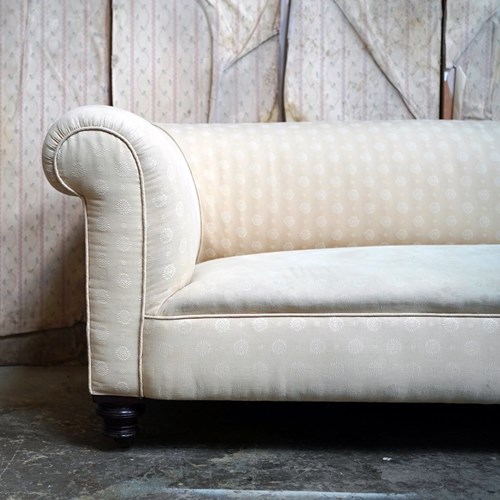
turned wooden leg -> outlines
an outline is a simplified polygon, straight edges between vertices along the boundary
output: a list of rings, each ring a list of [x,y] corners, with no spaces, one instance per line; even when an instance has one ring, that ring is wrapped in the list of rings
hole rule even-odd
[[[138,430],[137,419],[145,410],[144,400],[140,398],[123,397],[113,396],[93,396],[93,400],[96,404],[96,413],[103,418],[103,431],[105,435],[112,438],[122,447],[129,447],[136,435]]]

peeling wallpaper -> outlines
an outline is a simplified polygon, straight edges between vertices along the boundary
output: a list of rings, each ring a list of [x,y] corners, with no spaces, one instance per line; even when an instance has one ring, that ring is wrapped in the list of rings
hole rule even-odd
[[[428,118],[439,118],[439,94],[442,3],[434,0],[388,0],[383,2],[354,0],[294,0],[291,4],[288,59],[285,83],[285,107],[287,120],[300,121],[327,120],[350,120]]]
[[[483,1],[473,0],[449,0],[446,30],[446,43],[447,47],[446,60],[447,67],[456,67],[458,76],[455,86],[456,90],[454,108],[454,119],[500,119],[500,0],[487,0]]]
[[[183,0],[159,1],[147,1],[113,0],[113,104],[137,113],[155,122],[244,122],[277,121],[277,87],[279,0],[226,0],[222,1],[204,0],[187,2]]]

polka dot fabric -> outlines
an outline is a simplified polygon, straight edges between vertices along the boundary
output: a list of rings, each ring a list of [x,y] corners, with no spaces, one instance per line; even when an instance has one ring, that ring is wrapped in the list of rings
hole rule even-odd
[[[180,146],[194,175],[202,209],[203,231],[199,261],[242,254],[287,250],[362,245],[499,243],[500,239],[500,158],[497,145],[500,140],[500,128],[496,122],[390,121],[384,122],[215,125],[161,125]]]
[[[44,168],[49,181],[58,189],[81,197],[85,205],[87,265],[87,324],[89,340],[90,390],[95,394],[140,395],[142,390],[141,371],[144,314],[156,310],[160,304],[190,281],[199,245],[200,233],[199,207],[191,174],[179,150],[159,128],[131,113],[111,107],[89,106],[73,110],[54,125],[48,133],[44,148]]]
[[[459,318],[416,316],[399,317],[334,315],[323,317],[290,317],[284,316],[175,319],[146,319],[147,339],[144,355],[149,362],[144,375],[145,396],[163,399],[210,399],[411,402],[452,402],[499,403],[500,370],[498,356],[500,352],[500,318],[465,317]]]
[[[100,106],[75,109],[52,127],[44,144],[44,169],[49,180],[58,190],[83,197],[86,209],[87,281],[90,387],[92,394],[143,396],[165,399],[231,399],[500,402],[498,279],[496,254],[500,245],[500,124],[493,122],[450,122],[423,121],[156,126],[126,111]],[[280,294],[278,278],[271,276],[287,263],[272,264],[279,253],[257,254],[300,249],[292,255],[295,286],[283,270],[281,288],[290,287]],[[425,266],[407,255],[419,249],[416,244],[432,244],[425,259]],[[417,305],[433,291],[437,308]],[[204,307],[192,290],[208,295]],[[388,272],[384,273],[377,253],[384,254]],[[377,273],[362,275],[363,266],[374,267]],[[188,295],[193,307],[178,307]],[[247,261],[256,259],[255,270],[252,274]],[[449,243],[464,245],[445,252]],[[438,264],[441,274],[427,270]],[[332,308],[331,299],[340,294],[338,302]],[[407,269],[408,262],[424,271]],[[222,279],[210,279],[207,269]],[[435,279],[431,288],[424,277]]]

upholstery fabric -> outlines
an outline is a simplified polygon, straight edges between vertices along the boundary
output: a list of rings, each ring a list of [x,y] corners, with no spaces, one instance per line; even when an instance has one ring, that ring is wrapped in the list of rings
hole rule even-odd
[[[235,255],[273,251],[357,245],[443,244],[500,243],[500,229],[497,218],[500,211],[500,157],[498,151],[500,128],[496,122],[390,121],[381,122],[215,125],[159,125],[175,139],[183,152],[195,178],[201,205],[203,226],[199,261]]]
[[[315,0],[295,0],[291,3],[288,53],[285,86],[285,108],[287,121],[400,119],[405,118],[439,118],[441,27],[442,10],[440,2],[432,0]]]
[[[144,369],[144,393],[147,397],[165,399],[322,400],[328,401],[425,402],[454,402],[497,403],[500,399],[500,319],[471,317],[455,318],[434,316],[420,317],[388,317],[380,314],[367,317],[354,316],[305,317],[233,318],[163,319],[147,318],[145,322]]]
[[[500,261],[500,245],[411,245],[349,248],[319,249],[239,256],[213,260],[197,265],[191,282],[167,300],[156,315],[175,316],[267,315],[280,314],[376,314],[382,312],[388,314],[500,314],[500,274],[495,272]]]
[[[44,150],[44,167],[49,180],[57,189],[82,197],[85,205],[86,223],[88,308],[87,319],[91,365],[91,388],[99,392],[100,386],[92,375],[105,376],[109,370],[120,375],[114,382],[115,390],[125,394],[136,394],[141,392],[140,365],[144,314],[155,309],[170,295],[190,282],[200,239],[199,208],[192,177],[179,150],[160,129],[131,113],[111,107],[89,106],[69,113],[49,131]]]

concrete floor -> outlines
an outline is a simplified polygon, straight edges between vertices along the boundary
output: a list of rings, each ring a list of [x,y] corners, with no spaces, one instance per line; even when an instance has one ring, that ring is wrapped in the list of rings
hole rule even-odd
[[[49,498],[54,499],[170,499],[219,498],[256,499],[406,498],[467,499],[500,498],[499,406],[392,405],[187,402],[151,402],[141,421],[142,432],[131,449],[121,450],[100,434],[100,424],[86,390],[86,368],[78,367],[0,367],[0,498],[13,499]]]

